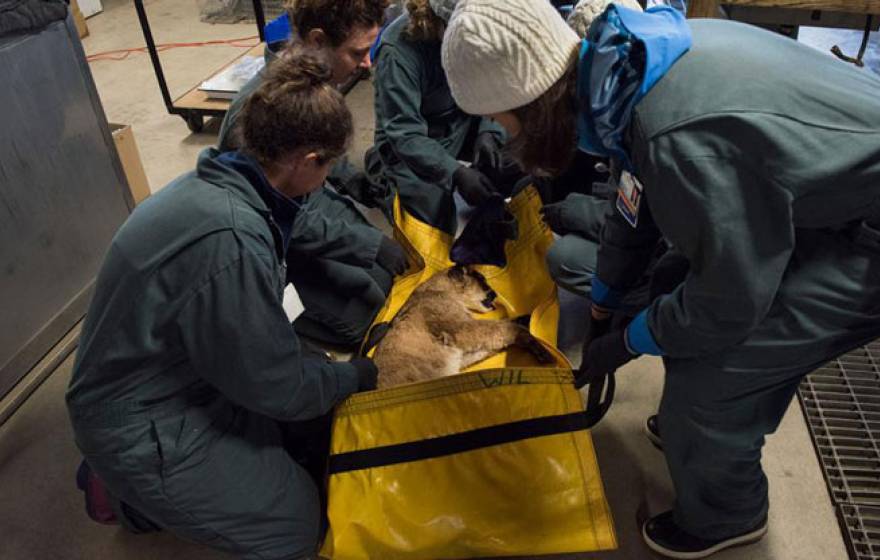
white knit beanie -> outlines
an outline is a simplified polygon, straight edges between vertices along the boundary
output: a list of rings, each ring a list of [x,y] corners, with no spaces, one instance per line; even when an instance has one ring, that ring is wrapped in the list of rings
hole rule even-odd
[[[429,0],[429,4],[433,12],[439,17],[445,21],[448,22],[459,0]]]
[[[442,62],[454,99],[460,108],[469,114],[484,115],[507,111],[527,105],[542,95],[564,75],[580,42],[578,37],[562,18],[548,0],[460,0],[447,28],[442,45]]]
[[[585,37],[591,24],[598,16],[602,14],[609,5],[613,3],[619,6],[639,11],[643,11],[641,5],[635,0],[580,0],[567,18],[567,22],[579,37]]]

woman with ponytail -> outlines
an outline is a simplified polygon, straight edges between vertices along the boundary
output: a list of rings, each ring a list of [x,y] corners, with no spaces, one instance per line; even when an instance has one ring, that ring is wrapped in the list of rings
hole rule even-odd
[[[293,228],[299,233],[288,249],[287,261],[298,264],[290,267],[288,279],[300,295],[305,311],[297,318],[294,327],[300,335],[324,344],[354,349],[361,343],[374,318],[386,301],[394,276],[404,271],[407,264],[405,252],[399,244],[371,224],[346,194],[369,206],[368,184],[363,174],[342,156],[332,168],[325,185],[311,193],[305,209],[298,214]],[[384,17],[387,0],[289,0],[286,5],[294,33],[292,40],[278,55],[269,57],[269,68],[274,65],[274,59],[287,57],[303,47],[324,55],[332,71],[331,82],[336,86],[351,76],[370,67],[370,49],[374,43]],[[241,148],[244,143],[243,124],[244,109],[251,96],[266,80],[267,68],[245,85],[227,111],[219,133],[218,145],[223,152]],[[297,121],[271,123],[275,126],[294,127]]]
[[[137,519],[185,538],[253,559],[311,558],[322,532],[320,491],[306,467],[307,449],[285,446],[284,434],[317,435],[326,427],[323,417],[350,393],[375,388],[376,369],[367,359],[333,363],[321,355],[306,355],[293,328],[285,259],[303,197],[321,185],[334,161],[346,151],[352,132],[351,115],[330,80],[331,69],[315,54],[301,53],[277,62],[244,108],[244,148],[223,154],[212,148],[202,153],[195,170],[182,176],[137,208],[115,236],[99,275],[93,300],[83,330],[67,401],[77,443],[89,466],[121,506],[116,510],[123,522]],[[327,444],[319,439],[308,444],[320,448]]]

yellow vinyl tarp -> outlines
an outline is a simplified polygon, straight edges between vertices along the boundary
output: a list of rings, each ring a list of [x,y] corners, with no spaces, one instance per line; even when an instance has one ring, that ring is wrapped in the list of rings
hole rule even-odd
[[[556,290],[543,259],[553,239],[539,215],[541,200],[536,190],[530,187],[514,197],[509,206],[519,225],[519,239],[506,242],[507,267],[477,266],[497,294],[497,309],[484,318],[513,318],[530,315],[530,329],[556,357],[556,365],[539,367],[529,353],[514,349],[476,364],[465,374],[354,395],[337,409],[334,420],[328,483],[328,514],[330,525],[320,556],[336,560],[454,559],[542,555],[616,549],[616,539],[589,432],[582,427],[584,401],[573,385],[570,363],[555,347],[558,313]],[[453,265],[448,259],[451,237],[409,216],[395,203],[395,236],[406,246],[418,267],[395,282],[388,302],[375,322],[390,321],[413,291],[434,274]]]

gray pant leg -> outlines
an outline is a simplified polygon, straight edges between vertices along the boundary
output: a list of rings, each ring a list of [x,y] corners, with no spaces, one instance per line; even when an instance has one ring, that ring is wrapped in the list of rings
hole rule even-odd
[[[677,495],[675,513],[677,521],[685,531],[706,538],[723,538],[751,529],[768,512],[767,482],[760,463],[764,436],[776,430],[803,376],[829,360],[880,337],[880,258],[853,246],[845,235],[809,231],[798,233],[797,246],[773,305],[765,319],[740,345],[702,359],[666,360],[667,375],[660,410],[660,423],[666,457]]]
[[[102,429],[77,429],[77,439],[89,464],[112,492],[158,525],[181,538],[236,554],[246,560],[283,560],[315,554],[321,537],[321,511],[318,489],[306,471],[292,460],[283,446],[279,427],[275,421],[221,402],[218,407],[193,408],[181,414],[133,425]]]
[[[546,261],[551,278],[561,287],[573,293],[591,299],[591,290],[592,280],[597,271],[598,253],[599,243],[575,234],[568,234],[557,239],[548,251]],[[646,307],[649,302],[648,290],[652,272],[650,270],[644,277],[639,279],[622,300],[619,310],[623,313],[630,316],[634,315]]]
[[[557,284],[569,291],[587,298],[591,297],[591,284],[597,268],[598,243],[573,234],[569,234],[561,237],[555,241],[548,251],[546,259],[550,275]]]

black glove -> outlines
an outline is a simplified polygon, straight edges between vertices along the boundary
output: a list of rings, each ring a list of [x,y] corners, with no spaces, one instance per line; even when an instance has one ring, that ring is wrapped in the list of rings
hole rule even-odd
[[[558,202],[544,205],[540,210],[543,220],[552,231],[559,235],[565,235],[571,231],[566,225],[564,216],[565,202]]]
[[[577,374],[575,384],[578,388],[582,387],[590,381],[613,373],[622,366],[638,356],[630,352],[626,346],[624,330],[618,330],[594,339],[592,343],[584,349],[582,356],[582,362]]]
[[[474,154],[473,165],[475,168],[488,169],[500,169],[502,165],[502,141],[498,134],[490,132],[482,132],[476,138],[474,144]]]
[[[376,389],[378,377],[378,370],[373,361],[368,358],[356,358],[348,362],[355,368],[358,379],[358,392],[369,391]]]
[[[588,348],[593,341],[607,334],[611,329],[612,320],[613,316],[611,312],[594,305],[591,308],[590,319],[588,323],[586,337],[582,347],[583,351],[584,356]]]
[[[395,240],[387,236],[383,236],[376,256],[376,262],[393,276],[397,276],[403,273],[407,268],[408,262],[406,253],[399,243]]]
[[[463,166],[454,172],[452,179],[453,184],[467,203],[472,206],[478,206],[493,195],[495,191],[494,186],[489,178],[482,173],[470,167]]]
[[[343,180],[336,178],[332,180],[328,177],[328,181],[336,188],[337,192],[354,199],[359,202],[365,197],[364,193],[368,182],[365,172],[358,171]]]
[[[594,305],[592,306],[585,339],[582,345],[582,357],[580,369],[575,374],[577,388],[581,387],[589,381],[584,374],[587,362],[588,350],[594,341],[604,336],[610,331],[613,315],[611,312],[600,308]]]

